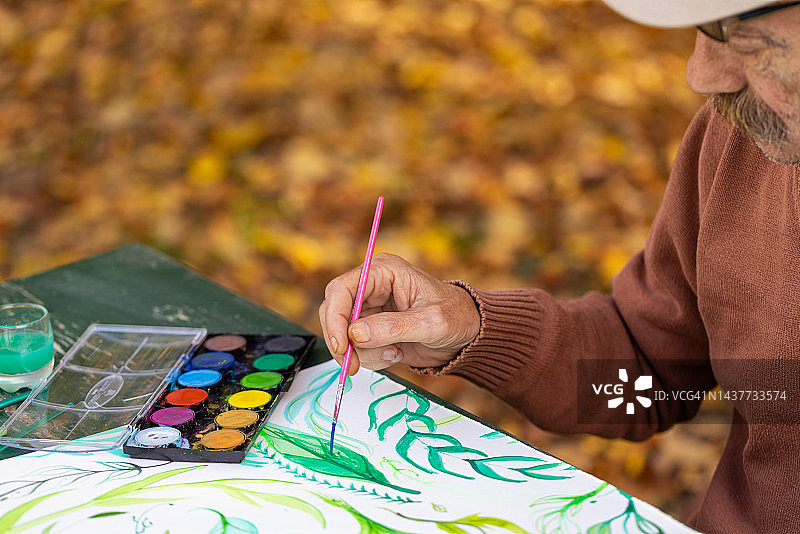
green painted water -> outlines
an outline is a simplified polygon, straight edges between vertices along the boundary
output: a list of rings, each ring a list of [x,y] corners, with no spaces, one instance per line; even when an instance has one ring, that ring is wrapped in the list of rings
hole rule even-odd
[[[38,332],[23,331],[6,333],[0,336],[0,374],[12,375],[33,372],[43,368],[50,363],[53,357],[53,336]]]

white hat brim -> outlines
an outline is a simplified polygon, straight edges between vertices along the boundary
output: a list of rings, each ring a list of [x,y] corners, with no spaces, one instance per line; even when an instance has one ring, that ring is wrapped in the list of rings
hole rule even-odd
[[[679,27],[692,26],[728,17],[767,5],[775,3],[775,0],[603,0],[608,6],[623,16],[641,24],[658,27]]]

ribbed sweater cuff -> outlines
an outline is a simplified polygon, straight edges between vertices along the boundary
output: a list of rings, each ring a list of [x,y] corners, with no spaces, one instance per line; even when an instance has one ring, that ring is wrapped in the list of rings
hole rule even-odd
[[[460,280],[450,282],[467,290],[477,304],[481,318],[480,332],[474,341],[464,348],[458,356],[445,366],[436,368],[416,368],[415,372],[436,376],[451,374],[462,376],[479,385],[492,390],[509,381],[519,372],[522,367],[527,367],[525,374],[531,372],[530,366],[538,363],[531,357],[539,338],[542,307],[535,297],[533,291],[521,289],[505,290],[479,290]]]

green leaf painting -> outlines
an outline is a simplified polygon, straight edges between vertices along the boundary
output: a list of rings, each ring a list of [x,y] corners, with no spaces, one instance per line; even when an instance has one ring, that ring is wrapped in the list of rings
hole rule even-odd
[[[314,472],[337,477],[357,480],[381,485],[403,493],[414,494],[420,494],[418,490],[407,488],[391,483],[380,470],[373,465],[366,457],[340,444],[335,445],[333,454],[330,453],[329,442],[321,437],[296,431],[268,423],[263,433],[271,446],[286,459]]]
[[[88,517],[90,518],[87,519],[92,519],[108,517],[119,515],[127,514],[129,512],[117,511],[113,511],[111,512],[98,513]]]
[[[547,461],[537,458],[526,456],[518,456],[514,455],[485,458],[471,459],[467,460],[474,470],[488,477],[509,482],[524,482],[526,479],[511,478],[501,475],[497,470],[497,466],[504,465],[510,470],[520,474],[529,479],[550,480],[560,480],[572,478],[572,474],[563,472],[577,470],[572,466],[561,461]],[[516,463],[520,463],[524,466],[514,467],[510,465]],[[545,462],[534,465],[530,465],[530,462]]]
[[[474,479],[475,475],[507,482],[524,482],[531,479],[544,480],[562,480],[572,478],[574,468],[561,461],[545,461],[538,457],[517,455],[492,457],[484,451],[465,446],[458,438],[439,431],[437,421],[429,414],[432,410],[431,402],[419,393],[406,388],[377,397],[368,407],[369,431],[375,431],[379,441],[389,440],[389,432],[393,430],[400,435],[395,444],[395,450],[402,459],[425,473],[431,474],[436,472],[464,479]],[[405,407],[390,413],[385,419],[380,420],[383,406],[394,406],[397,399],[403,400]],[[499,470],[500,466],[506,467],[505,472]]]
[[[609,487],[609,483],[602,483],[591,491],[577,495],[555,495],[542,498],[534,502],[531,507],[541,511],[536,520],[537,531],[543,534],[557,533],[580,532],[581,530],[575,518],[586,502],[590,502]]]
[[[378,398],[369,405],[367,412],[369,420],[369,430],[377,429],[379,439],[386,440],[386,431],[396,423],[403,421],[408,417],[423,423],[432,433],[436,428],[436,424],[434,419],[426,413],[431,409],[431,402],[421,395],[412,390],[406,389],[402,389],[395,392],[387,394]],[[381,406],[396,397],[404,401],[406,405],[404,409],[398,412],[379,424],[378,422],[379,416],[378,412]]]
[[[368,517],[341,499],[334,498],[321,494],[317,494],[318,497],[328,504],[341,509],[349,513],[358,523],[360,529],[358,534],[415,534],[412,532],[399,530],[373,520]]]
[[[144,469],[159,467],[166,464],[155,464],[145,467],[137,465],[131,462],[115,461],[111,462],[96,462],[97,468],[79,467],[68,465],[51,466],[36,470],[19,479],[6,480],[0,483],[0,502],[10,499],[25,497],[50,488],[62,488],[77,484],[91,478],[97,483],[118,479],[133,478],[143,473]]]
[[[604,506],[604,513],[614,503],[620,501],[614,497],[623,496],[625,505],[623,511],[603,521],[591,525],[585,530],[586,534],[609,534],[613,532],[623,532],[627,534],[664,534],[664,530],[654,522],[642,516],[636,507],[635,501],[632,496],[604,482],[587,493],[576,495],[556,495],[540,498],[530,506],[541,511],[536,520],[537,531],[543,534],[575,532],[584,532],[580,525],[585,522],[576,520],[587,503],[595,503],[602,499]]]
[[[63,516],[91,506],[117,506],[121,504],[140,504],[146,502],[158,502],[163,499],[141,499],[133,496],[139,494],[150,485],[167,478],[203,466],[193,466],[156,474],[118,487],[95,498],[88,502],[81,503],[61,510],[54,511],[31,521],[19,523],[25,513],[45,500],[64,492],[52,493],[25,503],[5,513],[0,519],[0,532],[7,534],[14,534],[51,521]]]
[[[476,531],[483,533],[489,527],[493,527],[497,529],[502,529],[513,534],[531,534],[530,532],[522,528],[510,521],[499,518],[483,516],[475,514],[458,519],[446,521],[415,518],[398,513],[397,515],[409,520],[425,523],[432,523],[437,525],[439,529],[450,534],[470,534]]]
[[[485,534],[500,529],[513,534],[531,534],[531,533],[511,522],[500,518],[482,516],[475,514],[455,520],[439,520],[414,518],[394,511],[397,516],[407,520],[423,523],[434,524],[441,530],[449,534],[472,534],[477,531]],[[331,505],[346,511],[356,519],[360,527],[359,534],[415,534],[416,531],[401,530],[373,520],[360,512],[343,500],[317,494],[319,498]]]
[[[656,534],[664,534],[664,530],[654,522],[642,516],[637,509],[633,497],[618,489],[614,488],[615,491],[627,499],[627,504],[625,508],[621,513],[606,520],[591,526],[586,530],[587,534],[606,534],[614,531],[613,524],[620,524],[625,533]]]
[[[252,523],[239,517],[228,517],[216,510],[205,508],[218,516],[218,521],[209,532],[209,534],[258,534],[258,528]]]
[[[339,377],[339,372],[335,369],[325,373],[321,374],[313,379],[305,391],[288,403],[284,415],[288,421],[303,420],[310,429],[322,434],[330,431],[332,420],[331,406],[326,406],[322,401],[323,394],[330,389]],[[348,378],[345,384],[345,393],[352,388],[352,381]]]
[[[92,507],[112,507],[116,508],[146,504],[158,504],[164,502],[164,491],[172,494],[171,500],[190,499],[190,495],[186,490],[193,488],[214,489],[250,505],[261,507],[261,502],[292,508],[310,515],[324,528],[326,521],[320,510],[301,499],[280,493],[272,494],[247,489],[241,486],[255,484],[294,484],[286,481],[267,479],[245,479],[233,478],[207,481],[164,484],[157,484],[169,478],[206,466],[198,465],[158,473],[123,485],[106,492],[88,501],[59,510],[52,511],[43,516],[24,522],[20,522],[23,516],[42,502],[63,492],[52,493],[22,504],[0,516],[0,531],[4,534],[16,534],[76,512]],[[223,532],[238,532],[233,529]]]
[[[434,524],[441,530],[450,534],[470,534],[474,532],[487,533],[496,529],[501,529],[514,534],[532,534],[512,522],[499,518],[482,516],[475,514],[455,520],[440,520],[415,518],[394,511],[397,516],[407,520],[423,523]],[[375,521],[366,516],[341,499],[330,498],[324,495],[316,494],[320,499],[349,513],[358,521],[360,528],[359,534],[415,534],[415,531],[400,530]],[[493,530],[487,530],[492,526]]]
[[[11,532],[13,527],[22,517],[26,513],[30,510],[35,508],[44,501],[53,497],[63,492],[57,492],[42,496],[22,504],[7,512],[2,516],[0,518],[0,532],[7,533]]]

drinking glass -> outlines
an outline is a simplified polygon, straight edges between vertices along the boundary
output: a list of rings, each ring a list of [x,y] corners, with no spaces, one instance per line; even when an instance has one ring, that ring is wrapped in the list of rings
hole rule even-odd
[[[24,387],[33,388],[50,374],[53,368],[54,357],[53,342],[53,333],[48,310],[41,305],[28,303],[0,305],[0,388],[10,393],[14,392]]]

